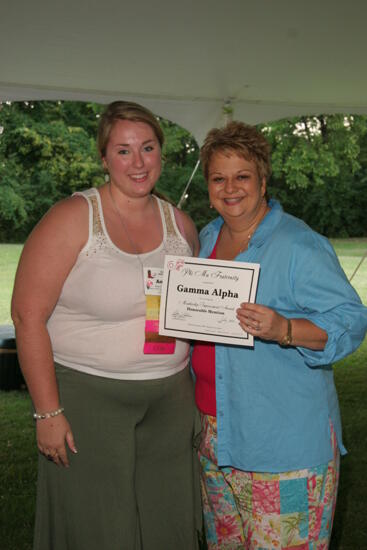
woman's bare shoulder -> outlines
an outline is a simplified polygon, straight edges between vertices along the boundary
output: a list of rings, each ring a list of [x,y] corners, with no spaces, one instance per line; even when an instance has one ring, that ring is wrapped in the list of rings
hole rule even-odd
[[[34,228],[27,240],[25,248],[43,250],[41,248],[58,247],[60,251],[80,251],[88,239],[89,231],[89,208],[86,199],[81,196],[73,196],[62,200],[53,205],[47,213],[42,218]]]
[[[89,208],[86,200],[83,196],[78,195],[66,198],[54,204],[46,214],[42,218],[35,228],[36,231],[44,232],[52,230],[69,233],[79,230],[83,232],[84,228],[88,233],[88,224]]]

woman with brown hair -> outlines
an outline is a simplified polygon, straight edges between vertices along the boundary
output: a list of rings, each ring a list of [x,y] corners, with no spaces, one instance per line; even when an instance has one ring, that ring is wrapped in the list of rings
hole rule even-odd
[[[194,464],[192,450],[195,416],[192,384],[188,367],[188,342],[162,338],[158,336],[159,274],[166,254],[195,255],[198,251],[197,233],[190,218],[156,196],[154,187],[160,175],[163,134],[155,116],[139,104],[119,101],[108,106],[100,121],[98,137],[99,152],[109,181],[100,187],[78,193],[54,206],[34,229],[25,246],[17,272],[12,307],[20,363],[34,404],[38,446],[40,453],[34,550],[110,550],[131,549],[160,550],[170,548],[186,550],[196,548]],[[154,284],[154,292],[145,284],[148,273]]]
[[[267,182],[271,172],[269,143],[257,128],[233,121],[226,127],[209,131],[201,151],[202,166],[208,186],[210,203],[221,216],[203,229],[200,236],[202,257],[261,264],[256,304],[242,303],[237,312],[239,322],[244,331],[255,337],[254,346],[249,348],[222,344],[196,343],[191,361],[196,375],[196,402],[201,413],[203,434],[199,452],[205,525],[209,550],[257,549],[327,549],[329,543],[337,492],[340,453],[344,454],[339,410],[331,364],[354,351],[363,340],[367,326],[367,310],[345,277],[330,243],[300,220],[285,213],[278,201],[267,199]]]

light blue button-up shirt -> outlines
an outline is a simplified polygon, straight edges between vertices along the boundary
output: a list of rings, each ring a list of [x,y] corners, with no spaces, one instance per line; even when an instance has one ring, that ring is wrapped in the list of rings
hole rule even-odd
[[[303,221],[284,213],[278,201],[270,200],[271,209],[253,235],[248,250],[238,255],[236,261],[259,263],[261,267],[256,302],[268,306],[288,318],[306,318],[325,330],[329,336],[324,351],[315,351],[300,347],[283,348],[277,343],[255,339],[253,349],[216,343],[216,387],[218,438],[218,464],[248,471],[277,472],[308,468],[328,462],[332,457],[330,438],[330,419],[336,432],[339,448],[343,455],[346,451],[343,445],[338,401],[333,378],[332,363],[353,352],[363,340],[367,329],[367,308],[362,305],[359,297],[348,281],[328,240],[312,230]],[[218,217],[201,231],[201,257],[209,257],[224,219]]]

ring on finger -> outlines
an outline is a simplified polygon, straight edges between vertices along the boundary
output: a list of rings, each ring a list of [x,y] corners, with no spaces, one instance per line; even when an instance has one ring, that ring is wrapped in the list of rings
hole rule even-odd
[[[54,461],[54,459],[58,458],[58,457],[57,453],[53,454],[49,453],[44,456],[50,461]]]

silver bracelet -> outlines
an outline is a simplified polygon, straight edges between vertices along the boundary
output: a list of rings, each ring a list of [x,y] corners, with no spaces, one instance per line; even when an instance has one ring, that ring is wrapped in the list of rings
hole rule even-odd
[[[37,413],[36,411],[33,415],[33,419],[35,420],[39,420],[51,418],[57,416],[62,413],[63,413],[64,409],[65,408],[61,407],[60,408],[54,411],[42,413]]]

